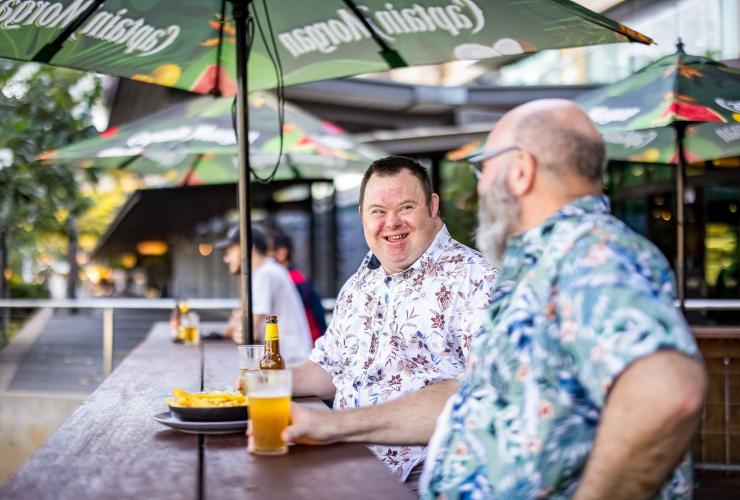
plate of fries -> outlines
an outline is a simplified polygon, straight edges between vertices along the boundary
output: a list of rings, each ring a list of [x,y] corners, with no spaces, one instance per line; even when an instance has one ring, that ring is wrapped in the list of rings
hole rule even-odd
[[[196,392],[192,393],[176,387],[173,391],[173,397],[166,400],[171,413],[182,420],[201,421],[223,421],[246,420],[248,415],[247,402],[245,396],[237,392],[221,391]]]

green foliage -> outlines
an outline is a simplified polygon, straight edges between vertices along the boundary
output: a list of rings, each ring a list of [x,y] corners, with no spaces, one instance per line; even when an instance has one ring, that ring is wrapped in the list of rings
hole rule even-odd
[[[474,233],[477,226],[477,211],[478,201],[475,178],[465,162],[444,161],[441,165],[442,187],[442,214],[451,236],[462,243],[475,248],[475,242]]]
[[[10,298],[15,299],[46,299],[50,297],[49,291],[45,284],[33,283],[24,283],[19,281],[11,280],[10,285]]]
[[[8,234],[11,251],[20,255],[36,256],[41,250],[39,243],[40,237],[57,235],[68,236],[71,229],[70,222],[89,207],[90,203],[81,193],[81,185],[95,180],[90,173],[58,165],[41,165],[35,162],[38,153],[60,147],[95,134],[95,130],[92,126],[92,109],[103,93],[98,79],[82,73],[39,65],[0,60],[0,149],[11,150],[13,157],[11,165],[0,167],[0,233]],[[11,257],[10,261],[15,272],[19,259]]]

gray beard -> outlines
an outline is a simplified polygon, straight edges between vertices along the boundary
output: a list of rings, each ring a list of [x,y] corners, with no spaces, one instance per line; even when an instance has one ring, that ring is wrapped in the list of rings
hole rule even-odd
[[[496,177],[491,187],[479,201],[478,219],[479,223],[476,233],[476,244],[478,248],[491,262],[496,267],[501,267],[506,246],[506,240],[512,233],[514,224],[520,216],[521,208],[517,202],[516,197],[509,192],[506,185],[506,169]]]

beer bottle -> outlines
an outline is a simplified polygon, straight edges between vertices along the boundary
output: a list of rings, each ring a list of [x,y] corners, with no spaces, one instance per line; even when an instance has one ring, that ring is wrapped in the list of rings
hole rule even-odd
[[[175,302],[175,306],[170,316],[171,338],[174,342],[179,342],[179,330],[182,318],[182,315],[180,307],[180,302],[176,298]]]
[[[277,369],[285,369],[285,364],[279,350],[279,334],[277,320],[277,316],[273,315],[266,316],[265,335],[265,347],[264,354],[260,362],[260,369],[264,370]]]

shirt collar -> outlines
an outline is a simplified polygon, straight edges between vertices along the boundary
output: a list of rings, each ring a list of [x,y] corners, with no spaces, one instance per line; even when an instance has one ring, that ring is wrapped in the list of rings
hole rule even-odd
[[[445,249],[451,240],[451,237],[444,223],[442,227],[438,232],[432,242],[422,255],[410,266],[405,270],[390,276],[405,275],[423,266],[425,262],[434,262],[443,254]],[[375,255],[370,252],[366,258],[366,266],[370,271],[380,270],[385,276],[385,271],[383,270],[379,260]]]
[[[580,217],[589,214],[607,214],[611,212],[609,198],[605,195],[589,195],[576,199],[547,218],[543,223],[524,232],[509,237],[506,246],[505,257],[520,255],[524,253],[529,254],[538,253],[542,251],[555,225],[559,222],[567,219]]]

